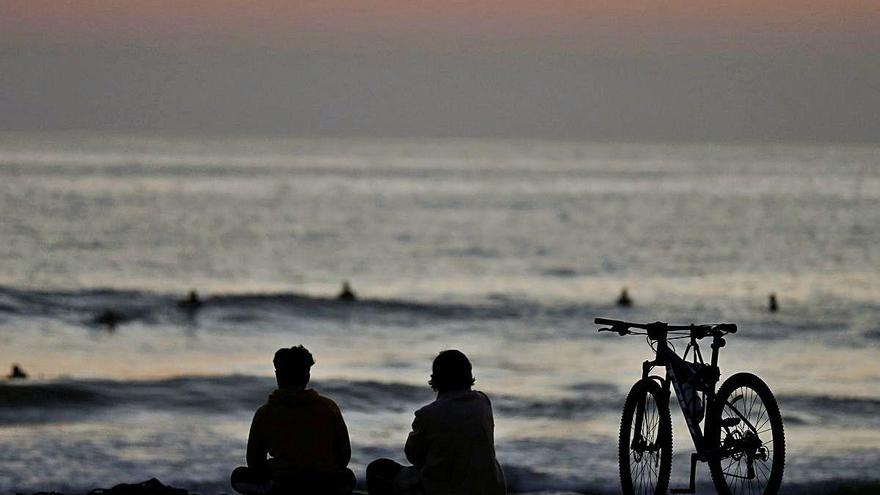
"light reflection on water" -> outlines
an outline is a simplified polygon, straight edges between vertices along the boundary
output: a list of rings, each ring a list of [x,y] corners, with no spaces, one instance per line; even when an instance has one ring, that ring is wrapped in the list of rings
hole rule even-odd
[[[0,137],[0,366],[19,361],[36,378],[51,383],[95,378],[134,381],[181,376],[272,376],[271,355],[278,347],[303,343],[316,354],[315,382],[353,384],[341,394],[362,394],[368,381],[419,387],[396,387],[384,404],[345,409],[355,447],[354,464],[361,478],[366,462],[381,455],[399,458],[413,409],[431,397],[426,384],[432,357],[442,348],[462,348],[475,363],[478,386],[496,398],[498,452],[520,486],[608,489],[616,484],[616,437],[619,409],[650,350],[642,339],[595,334],[594,316],[679,322],[734,321],[741,326],[721,355],[722,372],[755,371],[771,385],[789,422],[790,480],[873,477],[868,461],[880,459],[880,435],[866,409],[880,398],[877,316],[880,312],[880,149],[875,147],[615,145],[457,141],[283,140],[197,140],[69,135]],[[167,482],[225,492],[227,471],[241,462],[253,400],[219,411],[172,407],[161,401],[113,405],[44,422],[0,425],[0,471],[16,473],[0,490],[88,488],[156,476]],[[132,312],[134,318],[111,333],[87,322],[106,307]],[[195,286],[208,302],[192,320],[175,308],[176,298]],[[351,280],[366,303],[342,306],[330,300],[342,280]],[[676,477],[685,471],[688,439],[676,415]],[[622,311],[611,303],[622,286],[629,286],[637,307]],[[766,313],[766,296],[777,291],[782,311]],[[230,385],[200,385],[227,395]],[[317,297],[296,300],[290,291]]]

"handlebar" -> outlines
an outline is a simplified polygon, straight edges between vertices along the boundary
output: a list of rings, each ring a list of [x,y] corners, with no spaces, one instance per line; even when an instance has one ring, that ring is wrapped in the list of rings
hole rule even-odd
[[[600,328],[598,332],[607,331],[612,331],[617,333],[622,336],[636,333],[629,330],[632,328],[646,330],[649,336],[655,335],[659,332],[664,333],[670,331],[690,331],[692,338],[701,339],[708,336],[722,336],[725,334],[733,334],[737,332],[737,328],[736,324],[731,323],[691,325],[670,325],[664,322],[644,323],[636,323],[603,318],[595,318],[594,323],[598,325],[603,325],[610,328]]]

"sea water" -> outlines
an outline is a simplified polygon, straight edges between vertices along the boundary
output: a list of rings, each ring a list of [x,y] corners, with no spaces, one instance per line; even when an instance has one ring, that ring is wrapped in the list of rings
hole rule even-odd
[[[60,133],[0,135],[0,367],[19,362],[31,378],[0,385],[0,491],[79,490],[158,477],[166,483],[208,493],[229,492],[228,473],[243,461],[249,420],[274,386],[271,357],[278,347],[304,343],[316,356],[312,385],[341,405],[354,444],[352,466],[362,482],[366,463],[382,455],[404,461],[402,447],[415,409],[433,399],[427,383],[432,358],[442,349],[461,348],[474,363],[477,386],[494,400],[497,451],[512,491],[616,492],[617,486],[616,438],[623,399],[651,351],[644,339],[596,333],[594,316],[679,323],[734,322],[740,326],[721,354],[722,379],[737,371],[752,371],[766,380],[780,401],[788,443],[786,486],[880,478],[880,428],[880,146],[796,144],[662,144],[412,139],[298,139]],[[675,457],[672,486],[685,485],[691,446],[681,413],[674,409]],[[194,288],[205,302],[196,312],[179,308],[177,302]],[[354,304],[333,297],[346,279],[360,297]],[[121,318],[114,330],[93,322],[106,310]],[[613,304],[623,286],[636,302],[628,309]],[[768,294],[777,293],[779,312],[767,311]],[[708,471],[701,467],[697,481],[708,483]]]

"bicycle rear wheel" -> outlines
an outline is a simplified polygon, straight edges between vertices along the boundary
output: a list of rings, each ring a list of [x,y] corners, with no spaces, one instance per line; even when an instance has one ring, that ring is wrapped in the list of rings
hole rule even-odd
[[[619,462],[621,486],[623,495],[666,495],[671,472],[672,442],[671,417],[667,400],[658,384],[652,380],[641,380],[633,386],[626,399],[622,415],[619,438]],[[641,419],[641,425],[637,424],[637,418]]]
[[[777,402],[768,386],[758,377],[749,373],[738,373],[726,380],[719,389],[713,406],[712,419],[706,423],[712,430],[707,432],[707,439],[718,452],[709,458],[709,466],[714,484],[719,495],[777,495],[781,484],[785,460],[785,442],[783,424]]]

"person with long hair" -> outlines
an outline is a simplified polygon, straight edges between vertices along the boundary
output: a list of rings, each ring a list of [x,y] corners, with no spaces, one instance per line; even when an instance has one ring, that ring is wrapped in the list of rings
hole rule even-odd
[[[475,383],[470,360],[459,350],[445,350],[434,359],[429,384],[437,394],[436,400],[416,411],[411,431],[405,445],[405,453],[412,466],[406,467],[390,459],[377,459],[367,467],[367,485],[370,495],[502,495],[507,492],[503,471],[496,458],[494,443],[494,421],[491,403],[486,393],[471,389]]]

